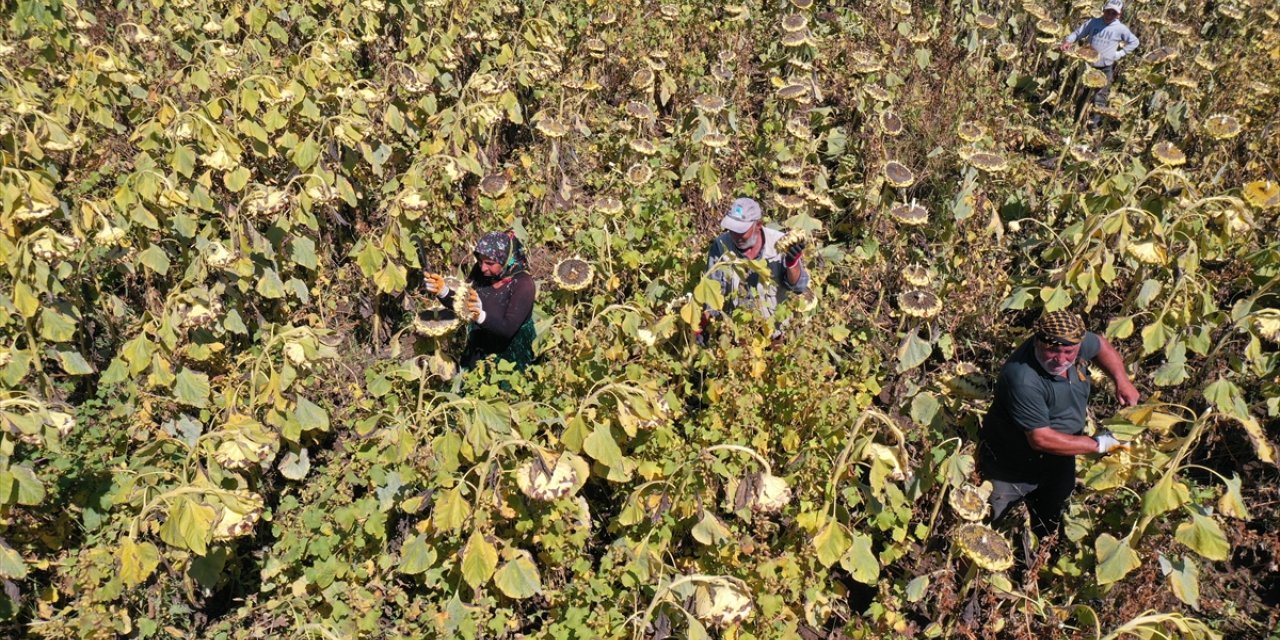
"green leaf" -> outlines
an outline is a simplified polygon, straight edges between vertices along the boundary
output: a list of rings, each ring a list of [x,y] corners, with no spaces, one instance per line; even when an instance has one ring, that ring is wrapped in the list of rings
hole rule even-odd
[[[907,601],[913,603],[919,602],[923,597],[927,591],[930,581],[929,574],[914,577],[907,585],[905,591]]]
[[[251,173],[247,167],[242,165],[223,175],[223,182],[227,189],[233,193],[237,193],[244,189],[251,177]]]
[[[933,346],[928,340],[922,339],[916,330],[908,333],[899,346],[897,352],[898,364],[896,370],[900,373],[913,369],[924,363],[932,355]]]
[[[598,423],[595,429],[585,440],[583,444],[583,451],[599,462],[611,468],[625,466],[623,453],[611,434],[608,425]]]
[[[1173,474],[1168,474],[1147,491],[1142,497],[1142,515],[1150,517],[1157,516],[1177,508],[1190,501],[1190,493],[1188,487],[1183,483],[1175,480]]]
[[[70,342],[74,337],[77,325],[76,320],[51,308],[47,307],[41,311],[41,336],[50,342]]]
[[[706,305],[716,310],[722,310],[725,301],[720,282],[708,277],[703,277],[692,293],[694,300],[700,304]]]
[[[1242,480],[1239,475],[1233,473],[1232,477],[1225,480],[1225,489],[1218,501],[1218,511],[1225,516],[1247,521],[1251,518],[1242,495]]]
[[[1169,586],[1174,595],[1197,611],[1199,607],[1198,601],[1200,593],[1199,586],[1199,569],[1193,558],[1186,556],[1176,561],[1171,561],[1162,554],[1159,559],[1162,571],[1169,579]]]
[[[0,538],[0,577],[6,578],[10,580],[21,580],[27,577],[28,573],[28,567],[21,555],[15,550],[2,538]]]
[[[730,537],[730,532],[711,511],[704,511],[703,518],[692,528],[691,533],[698,542],[704,545],[714,545]]]
[[[272,299],[279,299],[284,297],[286,293],[283,282],[275,269],[271,268],[265,268],[263,274],[258,281],[256,291],[265,298]]]
[[[309,136],[306,140],[294,147],[291,153],[292,159],[296,166],[303,171],[307,171],[318,160],[320,153],[320,147],[313,137]]]
[[[1230,544],[1220,526],[1215,519],[1201,514],[1193,512],[1191,521],[1180,524],[1176,529],[1175,536],[1177,540],[1203,557],[1211,560],[1224,561],[1230,558]]]
[[[481,587],[493,576],[498,560],[497,549],[478,531],[474,531],[469,539],[462,558],[462,574],[467,583],[474,589]]]
[[[205,555],[212,530],[212,526],[217,514],[213,508],[185,497],[179,497],[170,502],[165,522],[160,526],[159,535],[163,541],[175,547],[191,550],[198,555]]]
[[[161,276],[166,275],[170,267],[170,261],[166,253],[157,245],[152,245],[137,255],[138,262],[149,270]]]
[[[839,523],[831,521],[813,538],[813,543],[817,553],[817,557],[824,567],[830,567],[842,558],[851,545],[850,541]]]
[[[1095,541],[1095,547],[1097,562],[1095,570],[1098,584],[1103,585],[1118,581],[1141,564],[1139,557],[1129,545],[1129,536],[1120,541],[1108,533],[1102,533]]]
[[[941,406],[935,395],[929,392],[921,392],[915,396],[912,400],[910,408],[910,414],[913,421],[922,426],[927,426],[931,425]]]
[[[44,486],[33,470],[29,466],[15,464],[9,467],[7,471],[0,471],[0,476],[7,476],[11,479],[10,483],[0,483],[0,486],[8,484],[11,488],[0,496],[0,505],[13,503],[30,506],[39,505],[44,499],[46,494]]]
[[[85,375],[92,374],[95,370],[93,366],[77,351],[71,350],[66,351],[58,351],[57,354],[60,364],[65,372],[70,375]]]
[[[406,541],[401,550],[398,571],[410,575],[423,573],[434,566],[437,558],[437,554],[434,548],[429,545],[425,535],[416,535]]]
[[[542,592],[539,570],[528,552],[521,550],[516,554],[514,558],[506,562],[494,575],[494,583],[502,593],[513,599],[525,599]]]
[[[1173,333],[1161,320],[1144,327],[1140,332],[1143,342],[1143,355],[1145,356],[1160,350],[1164,348],[1169,339],[1173,338]]]
[[[304,431],[314,431],[327,432],[330,427],[328,412],[323,408],[300,395],[297,399],[294,415],[295,419]]]
[[[314,270],[318,264],[314,241],[305,236],[299,236],[293,238],[290,244],[290,251],[291,258],[294,263],[309,269]]]
[[[387,262],[374,276],[374,282],[382,293],[397,293],[403,290],[407,283],[407,270],[402,266],[393,262]]]
[[[177,374],[173,389],[175,398],[185,404],[197,407],[205,407],[208,403],[210,388],[209,378],[206,374],[194,371],[189,368],[185,368]]]
[[[34,316],[40,308],[40,302],[38,297],[28,284],[22,281],[18,281],[13,284],[13,303],[24,318],[30,318]]]
[[[296,481],[303,480],[309,472],[310,467],[309,453],[307,447],[300,447],[297,451],[291,450],[287,451],[282,457],[277,467],[285,478]]]
[[[172,167],[180,174],[185,177],[190,178],[194,173],[196,166],[196,154],[193,149],[185,145],[181,145],[175,148],[171,160]]]
[[[132,588],[138,586],[148,578],[158,566],[161,559],[159,549],[152,543],[145,541],[138,543],[131,538],[124,538],[117,555],[120,564],[119,577],[126,588]]]
[[[840,562],[842,567],[851,574],[854,579],[864,584],[873,585],[877,584],[880,572],[880,564],[872,549],[872,541],[870,537],[860,532],[855,532],[849,550],[841,558]]]
[[[434,523],[438,529],[453,531],[458,529],[467,522],[471,514],[471,505],[462,495],[460,486],[443,492],[436,501],[433,511],[433,517]]]

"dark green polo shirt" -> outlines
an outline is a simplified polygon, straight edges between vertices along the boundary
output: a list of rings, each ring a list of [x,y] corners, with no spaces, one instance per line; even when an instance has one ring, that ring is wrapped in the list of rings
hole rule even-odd
[[[1063,376],[1054,376],[1046,372],[1035,357],[1033,340],[1028,340],[1012,353],[1004,365],[995,386],[995,399],[982,424],[980,453],[985,457],[984,462],[1013,475],[1034,477],[1046,454],[1034,451],[1026,441],[1026,432],[1041,427],[1049,427],[1064,434],[1075,435],[1083,431],[1091,385],[1088,369],[1089,362],[1100,352],[1101,344],[1099,336],[1086,331],[1077,360]]]

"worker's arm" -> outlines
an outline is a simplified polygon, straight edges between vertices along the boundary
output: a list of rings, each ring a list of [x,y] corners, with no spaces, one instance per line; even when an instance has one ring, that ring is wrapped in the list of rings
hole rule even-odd
[[[1140,401],[1140,394],[1128,376],[1123,359],[1118,352],[1105,337],[1099,335],[1099,352],[1092,360],[1112,379],[1116,386],[1116,393],[1121,406],[1134,406]]]
[[[1034,450],[1043,453],[1062,456],[1068,456],[1094,454],[1098,453],[1098,442],[1092,437],[1081,435],[1072,435],[1061,433],[1049,427],[1041,427],[1025,432],[1029,446]]]

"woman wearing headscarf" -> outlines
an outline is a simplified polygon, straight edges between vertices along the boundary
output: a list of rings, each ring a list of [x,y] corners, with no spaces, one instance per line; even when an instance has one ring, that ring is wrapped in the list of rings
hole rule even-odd
[[[528,272],[527,258],[521,243],[512,232],[490,232],[481,238],[474,250],[476,261],[467,278],[477,294],[477,303],[472,306],[476,317],[468,328],[468,338],[460,363],[463,368],[471,368],[480,360],[492,356],[515,363],[518,369],[532,363],[535,332],[532,314],[536,289],[535,281]],[[428,293],[438,296],[445,305],[452,306],[456,292],[449,290],[440,276],[428,275],[423,282]]]

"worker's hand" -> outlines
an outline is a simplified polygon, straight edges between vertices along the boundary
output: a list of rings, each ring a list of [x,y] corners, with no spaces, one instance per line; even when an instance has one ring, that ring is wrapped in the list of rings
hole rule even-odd
[[[1140,393],[1132,383],[1126,379],[1116,384],[1116,392],[1119,403],[1123,406],[1136,406],[1140,400]]]
[[[789,267],[795,265],[802,255],[806,245],[805,239],[801,238],[792,243],[785,253],[785,264]]]
[[[424,281],[424,288],[428,294],[440,297],[448,296],[449,290],[443,277],[437,274],[427,273],[423,275]]]
[[[1074,48],[1074,44],[1067,42],[1063,42],[1059,44],[1058,49],[1061,51],[1069,51]]]
[[[471,290],[467,302],[467,307],[473,313],[475,323],[481,324],[485,321],[486,315],[481,299],[476,291]]]
[[[1097,443],[1097,452],[1104,455],[1114,450],[1120,448],[1128,449],[1129,445],[1120,441],[1109,431],[1104,430],[1093,436]]]

